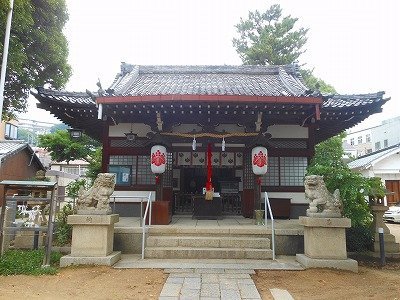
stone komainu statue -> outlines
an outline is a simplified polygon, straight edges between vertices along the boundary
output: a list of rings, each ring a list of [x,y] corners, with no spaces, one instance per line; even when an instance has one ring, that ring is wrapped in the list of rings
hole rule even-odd
[[[312,217],[341,217],[342,215],[341,211],[342,207],[342,203],[340,198],[340,194],[338,189],[332,194],[328,191],[323,180],[323,176],[315,175],[305,176],[304,186],[305,184],[305,197],[310,203],[309,209],[307,209],[307,216]]]
[[[88,213],[97,214],[107,214],[111,213],[111,209],[109,205],[109,201],[110,197],[114,190],[115,184],[115,174],[111,173],[99,173],[95,180],[93,186],[89,189],[85,191],[82,186],[78,193],[77,206],[77,210],[78,214],[84,214]]]

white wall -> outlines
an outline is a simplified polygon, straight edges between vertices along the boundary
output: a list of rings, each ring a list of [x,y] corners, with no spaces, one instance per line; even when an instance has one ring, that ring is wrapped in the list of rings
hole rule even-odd
[[[305,193],[303,192],[268,192],[268,197],[271,198],[290,198],[292,204],[308,204],[309,202],[305,200]],[[264,193],[262,193],[262,200],[264,197]]]
[[[269,126],[267,132],[271,134],[273,139],[274,138],[308,138],[308,128],[297,125],[271,125],[273,126]]]

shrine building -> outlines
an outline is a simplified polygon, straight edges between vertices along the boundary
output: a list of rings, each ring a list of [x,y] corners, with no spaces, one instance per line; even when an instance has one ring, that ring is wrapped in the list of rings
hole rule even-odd
[[[39,102],[38,107],[47,110],[64,123],[102,142],[103,146],[102,171],[115,173],[117,177],[113,209],[122,216],[138,216],[140,212],[140,201],[129,196],[143,196],[153,191],[155,224],[169,224],[171,214],[187,214],[199,217],[223,217],[227,215],[241,215],[252,218],[254,210],[259,208],[259,191],[267,191],[276,217],[293,218],[304,215],[308,204],[305,199],[303,181],[307,166],[314,154],[315,145],[357,124],[371,115],[382,111],[382,105],[390,99],[384,97],[384,92],[352,95],[324,94],[306,88],[297,65],[264,66],[141,66],[122,63],[120,72],[107,90],[80,93],[37,88],[35,95]],[[255,175],[252,168],[253,163],[252,148],[263,145],[267,150],[267,173],[262,176]],[[166,150],[164,171],[160,174],[153,174],[151,166],[151,148],[156,145],[164,146]],[[206,214],[198,212],[197,203],[203,203],[207,182],[213,189],[215,203]],[[159,160],[159,152],[152,157]]]

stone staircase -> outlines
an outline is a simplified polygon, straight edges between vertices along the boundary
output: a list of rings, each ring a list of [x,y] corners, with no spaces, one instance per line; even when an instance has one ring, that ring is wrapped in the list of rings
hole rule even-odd
[[[264,229],[260,230],[239,228],[176,228],[154,227],[150,229],[145,250],[145,258],[162,259],[252,259],[261,260],[272,259],[272,254],[270,238],[270,234]]]

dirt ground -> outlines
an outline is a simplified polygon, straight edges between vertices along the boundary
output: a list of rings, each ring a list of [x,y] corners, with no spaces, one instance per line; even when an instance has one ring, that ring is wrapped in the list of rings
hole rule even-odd
[[[16,276],[0,277],[0,299],[6,299],[139,299],[157,299],[161,291],[167,276],[162,270],[154,269],[114,269],[110,267],[71,267],[61,269],[58,275],[36,276],[28,276],[20,275]],[[296,299],[400,299],[400,262],[393,262],[382,268],[372,264],[367,266],[361,262],[359,273],[324,269],[314,269],[302,271],[257,271],[253,278],[263,299],[272,299],[269,289],[274,288],[285,289]]]
[[[20,275],[16,276],[0,276],[0,299],[85,299],[157,299],[161,291],[167,276],[161,269],[115,269],[103,266],[101,267],[76,267],[62,268],[57,275],[35,276]],[[269,289],[274,288],[285,289],[296,299],[395,299],[400,300],[400,259],[387,261],[387,265],[381,268],[378,259],[372,260],[367,257],[354,257],[359,263],[359,273],[326,269],[313,269],[302,271],[269,271],[259,270],[252,276],[261,295],[262,299],[272,299]],[[400,224],[388,224],[389,229],[396,237],[396,241],[399,242]]]
[[[359,269],[359,273],[354,273],[345,271],[322,269],[311,269],[303,271],[257,271],[253,278],[255,282],[262,299],[273,299],[269,291],[270,288],[286,289],[295,299],[388,299],[400,299],[400,263],[395,266],[387,266],[382,269],[362,266]]]

